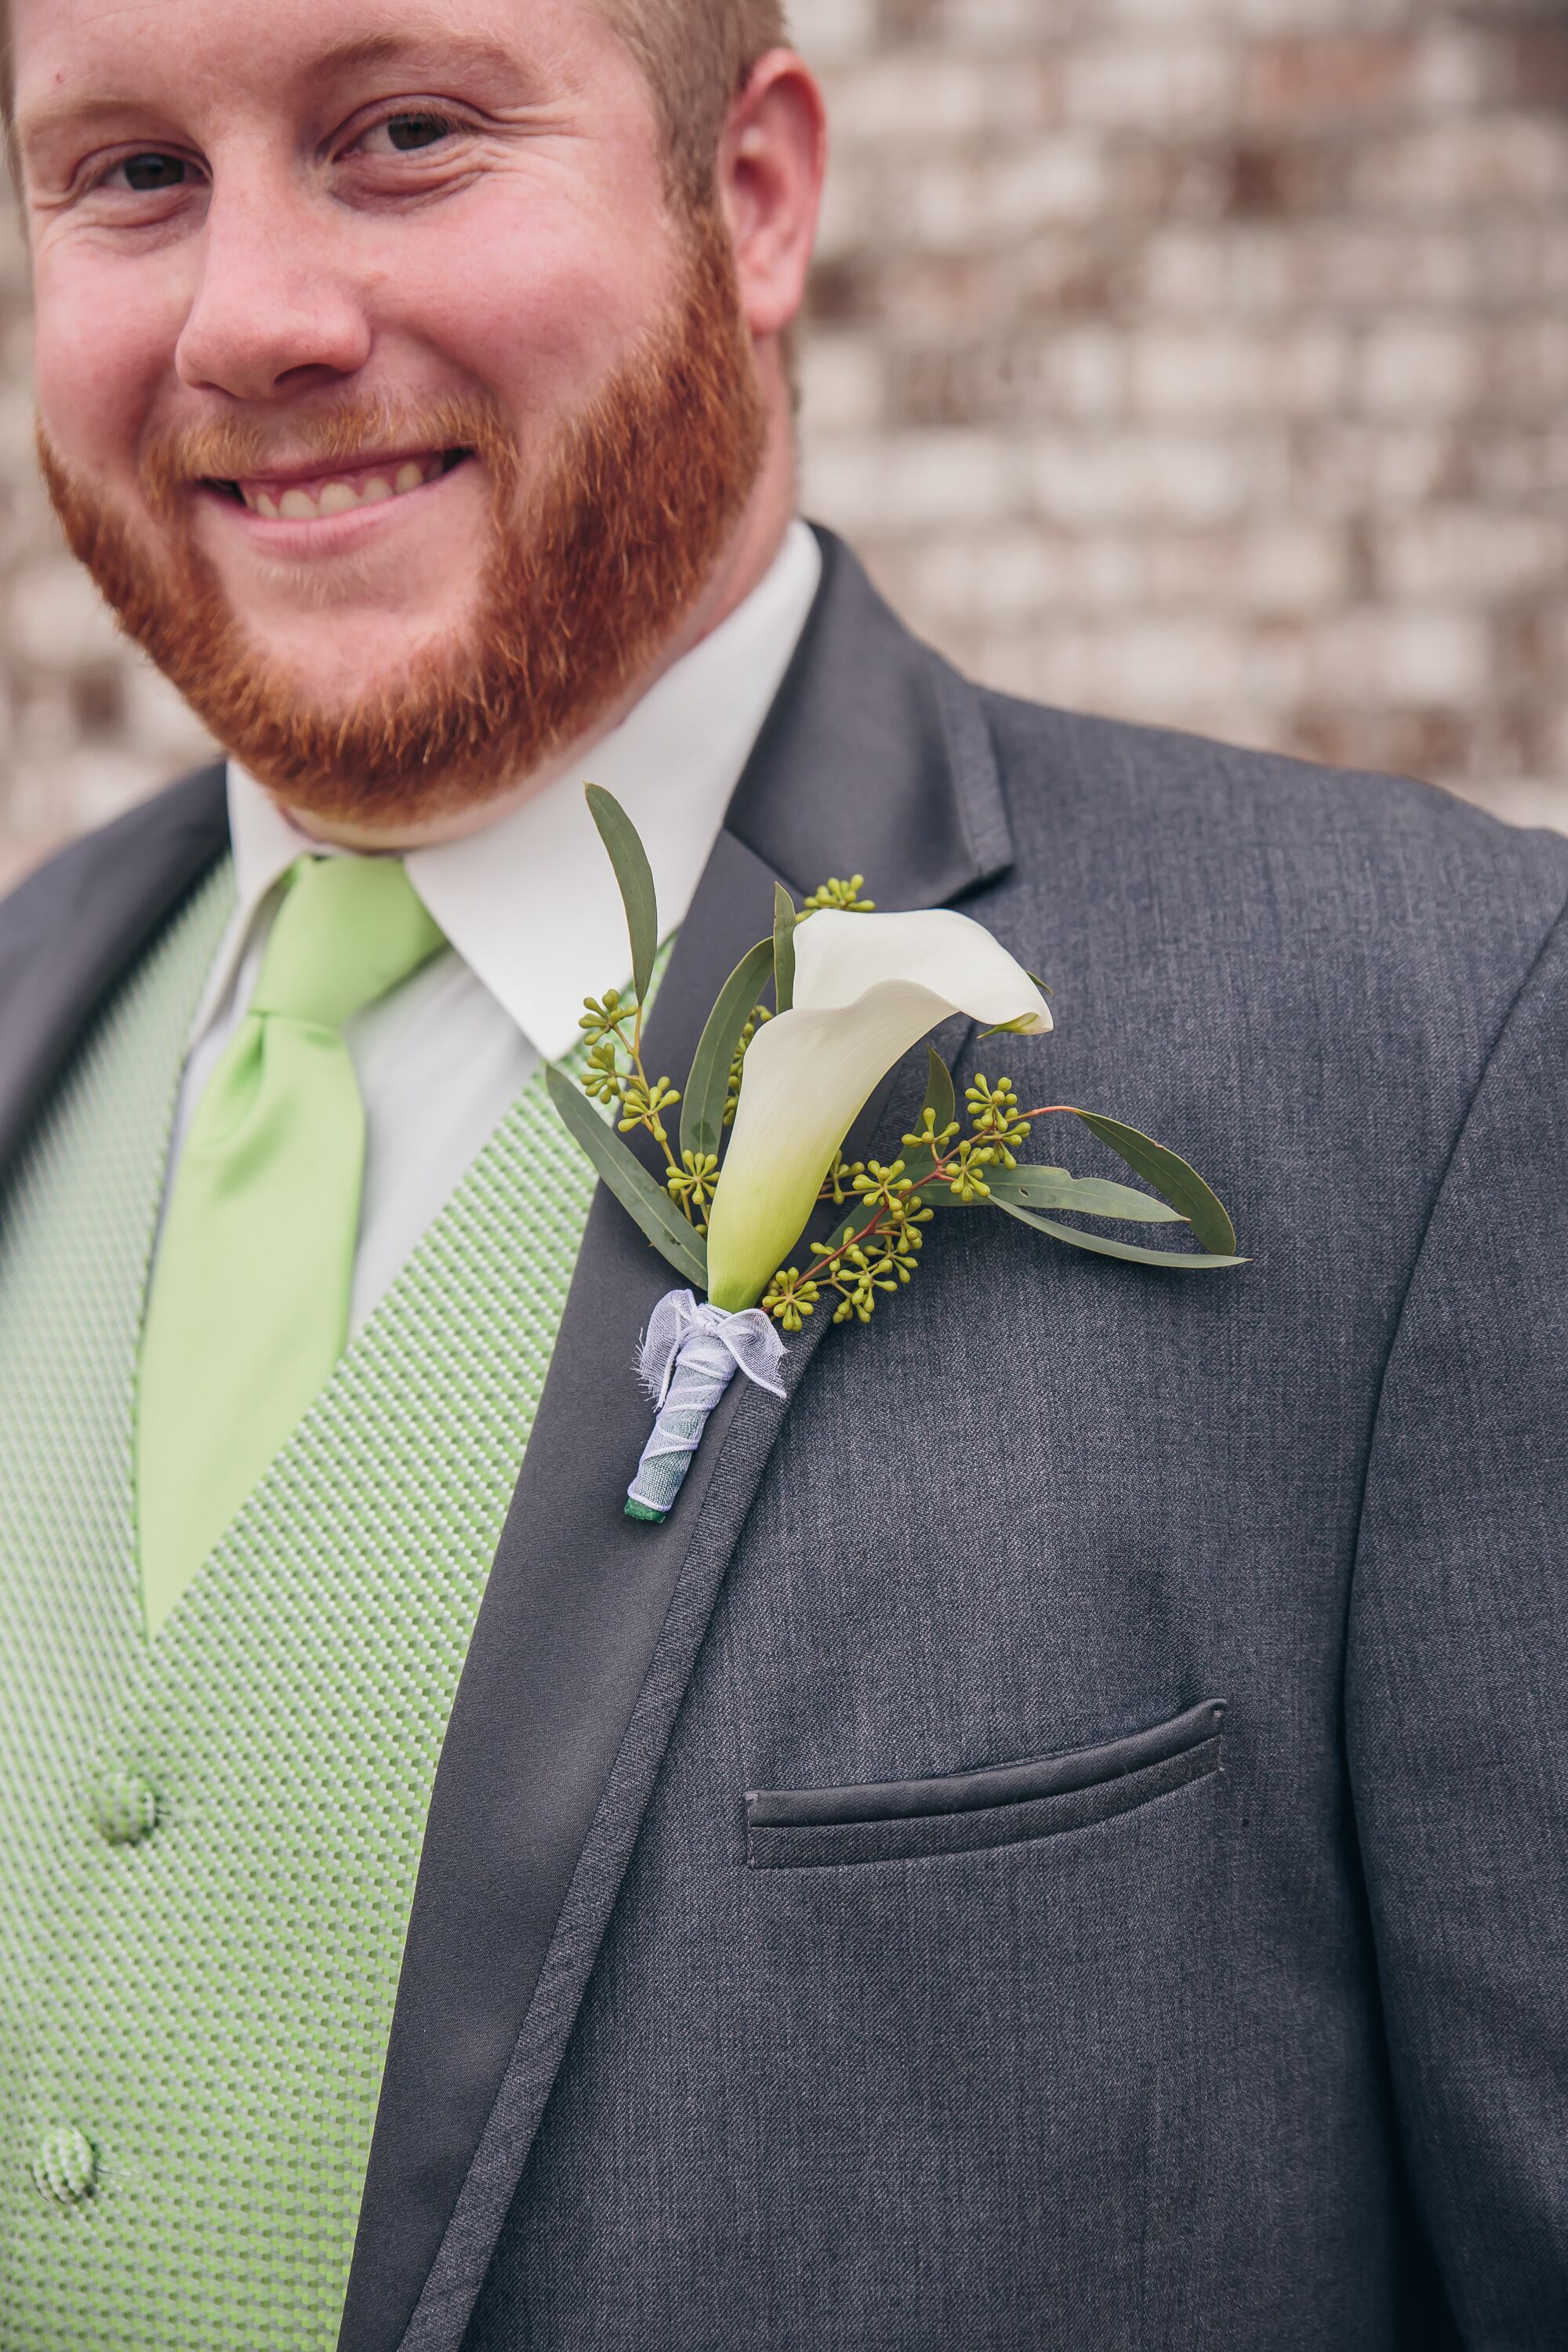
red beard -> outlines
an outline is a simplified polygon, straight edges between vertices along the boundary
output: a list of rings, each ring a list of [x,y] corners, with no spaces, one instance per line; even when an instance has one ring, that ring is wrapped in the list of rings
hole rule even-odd
[[[266,441],[252,426],[219,424],[187,428],[147,452],[141,473],[149,506],[167,525],[162,542],[141,538],[98,491],[74,476],[39,429],[44,478],[70,544],[130,635],[174,684],[224,747],[292,808],[324,820],[382,830],[482,807],[606,718],[690,612],[735,530],[762,465],[766,434],[763,403],[721,224],[705,217],[694,236],[680,296],[665,328],[620,368],[565,436],[561,454],[522,519],[517,445],[489,404],[454,401],[412,412],[361,404],[289,421],[291,451],[340,465],[392,446],[470,449],[489,468],[493,488],[491,548],[475,620],[458,638],[412,656],[405,679],[342,706],[307,698],[284,666],[254,647],[189,532],[190,486],[265,472]]]

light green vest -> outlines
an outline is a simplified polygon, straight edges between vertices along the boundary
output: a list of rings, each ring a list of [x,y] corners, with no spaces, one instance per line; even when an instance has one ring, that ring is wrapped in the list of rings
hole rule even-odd
[[[226,866],[200,886],[94,1025],[5,1189],[0,1258],[0,2348],[25,2352],[331,2352],[340,2318],[429,1792],[457,1682],[557,1328],[594,1183],[535,1081],[523,1092],[151,1649],[142,1633],[132,1483],[134,1374],[142,1302],[185,1034],[234,895]]]

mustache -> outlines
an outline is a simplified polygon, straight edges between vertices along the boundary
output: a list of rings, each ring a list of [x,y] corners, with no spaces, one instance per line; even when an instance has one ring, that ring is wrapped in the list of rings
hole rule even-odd
[[[199,420],[168,429],[149,440],[139,462],[140,485],[152,509],[165,520],[174,519],[182,492],[204,481],[233,481],[309,466],[324,467],[354,466],[394,451],[466,450],[484,460],[502,498],[515,488],[521,468],[517,445],[496,407],[480,397],[446,395],[426,403],[378,398],[341,401],[321,410],[291,413],[286,426],[275,420],[235,416]]]

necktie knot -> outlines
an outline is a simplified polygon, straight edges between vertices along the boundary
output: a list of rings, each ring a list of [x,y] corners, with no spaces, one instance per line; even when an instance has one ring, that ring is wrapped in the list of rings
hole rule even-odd
[[[399,857],[305,857],[296,862],[272,926],[249,1010],[252,1014],[279,1014],[337,1029],[413,973],[445,943],[442,933],[423,906]]]

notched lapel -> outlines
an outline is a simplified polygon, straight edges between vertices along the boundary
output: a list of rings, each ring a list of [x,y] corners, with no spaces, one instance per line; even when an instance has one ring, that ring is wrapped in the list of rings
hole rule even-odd
[[[632,1372],[639,1335],[671,1272],[604,1191],[596,1197],[524,1463],[466,1664],[435,1784],[340,2342],[340,2352],[454,2352],[522,2168],[624,1872],[697,1647],[786,1407],[738,1380],[710,1424],[674,1514],[661,1528],[626,1519],[621,1502],[650,1422]],[[1009,852],[990,740],[977,697],[900,627],[847,551],[826,537],[824,585],[683,928],[648,1028],[649,1065],[683,1075],[714,994],[742,952],[770,929],[775,877],[800,894],[833,872],[864,871],[885,908],[944,903],[1003,870]],[[785,1381],[797,1386],[828,1323],[825,1315],[789,1348]]]
[[[0,908],[0,1166],[9,1163],[46,1092],[76,1045],[94,1011],[200,877],[221,855],[228,840],[223,771],[216,766],[197,772],[102,830],[76,842],[26,880]]]

